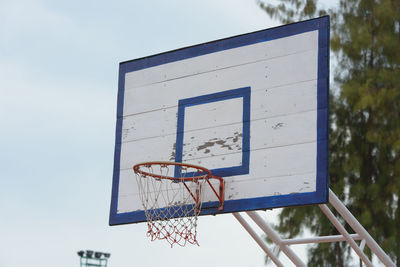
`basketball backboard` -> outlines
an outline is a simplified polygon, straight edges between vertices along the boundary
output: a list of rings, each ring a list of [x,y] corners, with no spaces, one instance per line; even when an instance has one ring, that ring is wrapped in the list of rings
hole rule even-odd
[[[132,168],[135,164],[146,161],[163,161],[184,162],[204,166],[225,180],[224,207],[220,212],[214,194],[206,194],[201,215],[224,213],[327,202],[328,192],[328,129],[329,107],[329,17],[322,17],[310,20],[206,43],[134,60],[120,63],[113,183],[110,216],[110,225],[140,222],[146,221]]]

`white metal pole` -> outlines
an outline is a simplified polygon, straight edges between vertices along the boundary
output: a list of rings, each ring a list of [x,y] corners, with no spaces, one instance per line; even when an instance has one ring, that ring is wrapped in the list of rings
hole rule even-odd
[[[362,240],[359,247],[361,247],[359,248],[363,251],[365,247],[366,242],[365,239],[362,239]]]
[[[271,251],[270,250],[265,243],[259,236],[244,219],[239,213],[233,213],[233,215],[246,230],[250,235],[264,251],[271,259],[275,264],[276,266],[280,267],[284,267],[284,266],[280,261],[278,257]]]
[[[325,214],[331,222],[337,229],[345,238],[346,240],[358,255],[365,264],[370,267],[374,267],[368,258],[358,246],[357,244],[351,237],[344,227],[331,211],[326,205],[327,204],[320,204],[319,206],[320,208]]]
[[[280,247],[281,251],[283,251],[292,262],[297,266],[306,267],[306,266],[300,259],[292,250],[292,249],[285,244],[282,243],[282,239],[279,236],[255,211],[250,211],[246,212],[251,219],[265,232],[270,239]]]
[[[329,201],[331,204],[346,221],[352,228],[353,230],[359,234],[365,239],[368,246],[371,250],[381,261],[383,263],[388,267],[397,267],[390,258],[376,242],[365,229],[351,213],[341,201],[337,197],[332,190],[329,190]]]
[[[307,238],[285,239],[282,240],[282,243],[287,245],[300,244],[320,243],[337,242],[346,241],[346,239],[341,235],[330,235],[328,236],[313,237]],[[354,240],[360,240],[363,238],[358,234],[350,234],[350,237]]]

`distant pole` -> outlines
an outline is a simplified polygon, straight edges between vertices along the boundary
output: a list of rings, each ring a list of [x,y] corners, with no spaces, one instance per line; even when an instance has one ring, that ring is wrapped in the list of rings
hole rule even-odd
[[[91,250],[88,250],[84,251],[82,250],[77,252],[77,253],[80,258],[80,267],[107,267],[108,259],[109,259],[111,254],[109,253],[100,252],[96,252]]]

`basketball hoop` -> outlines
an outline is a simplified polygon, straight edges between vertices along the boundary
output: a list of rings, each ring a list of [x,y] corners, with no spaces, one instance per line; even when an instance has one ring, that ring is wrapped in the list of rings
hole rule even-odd
[[[138,164],[133,167],[136,177],[139,189],[139,193],[146,216],[148,229],[147,234],[152,241],[165,239],[171,244],[171,248],[175,243],[183,247],[187,243],[199,245],[196,238],[197,232],[197,218],[201,211],[204,191],[205,186],[208,185],[216,196],[219,202],[218,210],[223,211],[224,195],[224,183],[222,178],[213,176],[209,170],[203,167],[190,164],[173,162],[146,162]],[[209,179],[215,179],[219,180],[219,187],[218,192],[214,187]]]

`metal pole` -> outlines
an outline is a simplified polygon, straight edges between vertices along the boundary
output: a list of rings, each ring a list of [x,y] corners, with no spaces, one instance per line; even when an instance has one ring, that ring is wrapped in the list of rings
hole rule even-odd
[[[283,251],[292,262],[297,266],[306,267],[306,266],[294,252],[287,245],[282,243],[282,239],[279,236],[255,211],[250,211],[246,212],[251,219],[266,233],[268,237],[280,247],[281,251]]]
[[[320,208],[325,214],[331,222],[337,229],[345,238],[346,240],[358,255],[367,266],[372,267],[374,267],[368,258],[358,246],[356,242],[352,239],[350,235],[343,226],[340,222],[326,205],[327,204],[320,204],[319,206]]]
[[[306,238],[286,239],[282,239],[282,243],[287,245],[300,244],[320,243],[335,242],[347,241],[346,240],[342,235],[331,235],[329,236],[325,236]],[[363,238],[358,234],[350,234],[350,237],[354,240],[360,240]]]
[[[351,213],[341,201],[337,197],[332,190],[329,190],[329,202],[338,212],[352,228],[355,232],[359,233],[365,239],[368,246],[375,255],[379,258],[381,262],[385,264],[385,266],[392,267],[397,267],[390,258],[376,242],[365,229]]]
[[[275,264],[276,266],[280,267],[284,267],[284,266],[280,261],[278,257],[271,251],[269,249],[265,243],[259,236],[244,219],[239,213],[233,213],[233,215],[246,230],[250,235],[264,251],[271,259]]]

